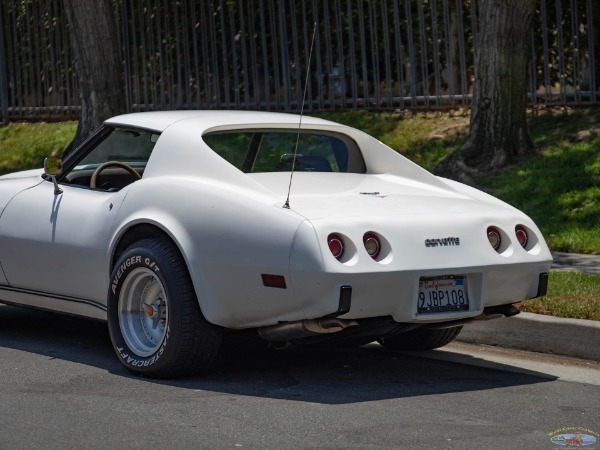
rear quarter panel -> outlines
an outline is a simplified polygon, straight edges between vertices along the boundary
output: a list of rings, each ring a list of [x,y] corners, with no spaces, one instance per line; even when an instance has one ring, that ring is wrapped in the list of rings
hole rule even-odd
[[[239,328],[269,324],[299,316],[298,306],[290,285],[287,289],[263,287],[261,274],[283,275],[289,283],[289,264],[291,244],[297,229],[304,220],[300,215],[266,200],[264,196],[253,196],[253,192],[213,180],[194,177],[157,177],[142,180],[132,185],[117,218],[110,248],[115,249],[120,237],[132,226],[143,223],[151,224],[160,228],[170,236],[178,246],[188,266],[202,312],[209,322],[231,328]]]

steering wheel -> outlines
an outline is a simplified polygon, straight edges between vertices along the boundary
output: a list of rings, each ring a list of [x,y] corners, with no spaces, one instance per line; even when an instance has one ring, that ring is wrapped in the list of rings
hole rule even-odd
[[[119,167],[127,171],[137,179],[141,179],[141,175],[133,168],[127,164],[122,162],[116,161],[107,161],[96,168],[94,172],[91,177],[90,184],[90,188],[96,188],[96,184],[97,178],[102,171],[108,167],[113,167],[111,166]]]

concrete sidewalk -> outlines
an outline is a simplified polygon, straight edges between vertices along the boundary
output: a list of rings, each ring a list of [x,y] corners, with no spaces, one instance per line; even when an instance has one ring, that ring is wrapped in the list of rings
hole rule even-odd
[[[554,259],[552,270],[563,271],[574,271],[592,274],[600,274],[600,255],[586,255],[558,252],[553,252],[552,255]]]
[[[600,361],[600,321],[560,318],[549,316],[527,313],[522,313],[514,317],[472,323],[465,326],[458,338],[459,341],[518,349],[535,352],[556,354],[596,361]],[[583,255],[557,252],[553,252],[554,262],[551,271],[575,271],[590,274],[600,275],[600,255]]]

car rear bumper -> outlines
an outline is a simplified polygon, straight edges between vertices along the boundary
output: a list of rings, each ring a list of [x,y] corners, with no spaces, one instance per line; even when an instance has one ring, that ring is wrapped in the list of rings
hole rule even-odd
[[[356,319],[385,316],[392,316],[396,322],[415,323],[427,323],[458,320],[482,315],[485,308],[516,303],[546,294],[547,276],[550,262],[503,266],[452,268],[429,270],[368,273],[314,273],[306,272],[292,273],[291,276],[295,297],[301,306],[305,319],[315,318],[333,315],[345,319]],[[422,277],[450,276],[464,275],[466,279],[466,287],[469,302],[468,309],[460,311],[425,313],[418,313],[419,283]]]

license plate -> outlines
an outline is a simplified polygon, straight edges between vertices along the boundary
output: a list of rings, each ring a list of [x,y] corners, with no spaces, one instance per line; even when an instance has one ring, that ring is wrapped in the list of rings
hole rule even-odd
[[[469,309],[469,302],[467,292],[467,278],[463,275],[445,275],[447,276],[429,277],[421,277],[419,282],[418,305],[418,313],[423,314],[442,313],[447,312],[464,311]]]

